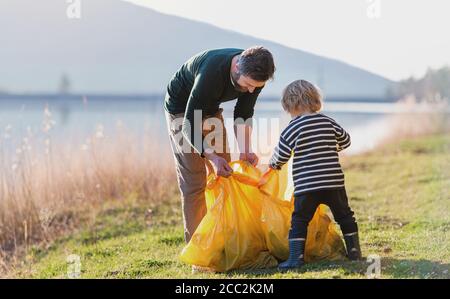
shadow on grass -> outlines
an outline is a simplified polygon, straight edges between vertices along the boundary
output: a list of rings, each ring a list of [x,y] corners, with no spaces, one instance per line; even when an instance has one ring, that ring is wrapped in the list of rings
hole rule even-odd
[[[345,275],[355,274],[361,274],[364,266],[365,268],[364,261],[358,262],[353,262],[344,260],[342,261],[320,261],[306,264],[302,267],[298,269],[294,269],[287,271],[280,271],[277,267],[265,269],[238,270],[235,270],[225,273],[228,276],[232,276],[239,275],[250,278],[251,277],[265,277],[277,274],[301,274],[313,272],[320,272],[339,269],[345,269]],[[340,278],[340,276],[326,277],[325,276],[322,278]]]
[[[137,261],[128,266],[121,269],[113,270],[108,271],[105,275],[105,277],[110,278],[136,278],[151,277],[157,271],[162,269],[166,267],[171,267],[176,263],[172,261],[163,260],[165,261],[160,261],[153,259],[147,259],[143,260]]]
[[[323,275],[323,278],[344,278],[348,277],[355,278],[368,278],[367,274],[368,268],[372,263],[366,262],[365,260],[359,261],[339,260],[341,261],[323,261],[305,264],[302,268],[283,272],[279,271],[277,268],[244,270],[235,270],[225,273],[226,276],[234,276],[239,275],[250,278],[253,277],[267,277],[278,273],[283,274],[287,273],[298,274],[303,274],[313,272],[323,272],[333,270],[340,270],[339,274],[328,277]],[[382,278],[423,278],[446,279],[450,279],[450,264],[420,259],[421,260],[401,259],[386,257],[382,257],[380,261],[381,265],[380,273]]]
[[[435,261],[431,261],[423,259],[416,260],[406,259],[398,259],[389,257],[385,257],[381,259],[382,266],[381,275],[386,274],[390,275],[393,278],[431,278],[450,279],[450,264]]]

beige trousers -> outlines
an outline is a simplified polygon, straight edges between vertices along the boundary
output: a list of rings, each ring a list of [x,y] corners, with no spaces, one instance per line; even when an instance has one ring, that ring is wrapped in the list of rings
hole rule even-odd
[[[165,111],[166,118],[172,151],[174,155],[178,185],[181,195],[181,199],[183,215],[184,233],[184,237],[187,244],[206,213],[205,190],[206,186],[207,174],[213,170],[211,163],[194,150],[182,135],[182,120],[184,117],[184,113],[175,114],[171,114]],[[215,152],[230,163],[231,159],[222,112],[221,108],[217,114],[203,118],[203,125],[205,124],[205,120],[211,117],[215,117],[215,124],[220,124],[219,131],[224,132],[220,136],[224,139],[218,138],[206,143],[211,146],[218,146],[222,149]],[[202,134],[204,138],[207,134],[216,129],[215,125],[207,129],[203,128]]]

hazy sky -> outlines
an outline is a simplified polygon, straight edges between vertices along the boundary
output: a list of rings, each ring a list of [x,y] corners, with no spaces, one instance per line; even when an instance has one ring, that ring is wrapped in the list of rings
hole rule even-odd
[[[270,40],[289,46],[317,54],[341,60],[395,80],[404,78],[411,75],[422,76],[428,67],[440,67],[446,64],[450,65],[450,1],[446,0],[323,0],[223,0],[125,0],[147,6],[162,12],[209,23],[219,27]]]

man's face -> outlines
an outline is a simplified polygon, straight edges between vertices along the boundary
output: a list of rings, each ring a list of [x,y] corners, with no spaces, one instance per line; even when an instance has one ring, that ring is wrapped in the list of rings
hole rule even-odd
[[[246,92],[253,93],[256,88],[262,87],[264,86],[266,82],[264,81],[257,81],[252,79],[251,77],[243,75],[240,75],[238,71],[234,72],[234,70],[231,74],[232,83],[235,89],[240,92]]]

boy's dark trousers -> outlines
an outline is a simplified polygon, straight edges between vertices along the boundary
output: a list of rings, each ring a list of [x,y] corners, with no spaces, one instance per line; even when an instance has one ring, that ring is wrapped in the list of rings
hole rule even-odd
[[[319,204],[326,204],[331,210],[336,221],[340,226],[343,233],[346,245],[347,257],[351,260],[357,260],[361,259],[361,250],[359,245],[358,228],[355,220],[353,211],[349,208],[345,187],[337,189],[327,189],[301,194],[294,197],[294,211],[292,215],[291,226],[289,233],[289,258],[284,262],[279,264],[279,269],[284,270],[301,267],[304,263],[304,254],[306,242],[308,224],[314,215]]]
[[[314,215],[319,204],[324,204],[329,207],[334,217],[335,221],[339,224],[344,235],[358,232],[358,229],[356,221],[354,217],[354,213],[349,206],[347,197],[345,187],[337,189],[327,189],[309,192],[295,196],[294,203],[294,210],[291,221],[291,228],[289,232],[289,239],[306,239],[308,225]]]

